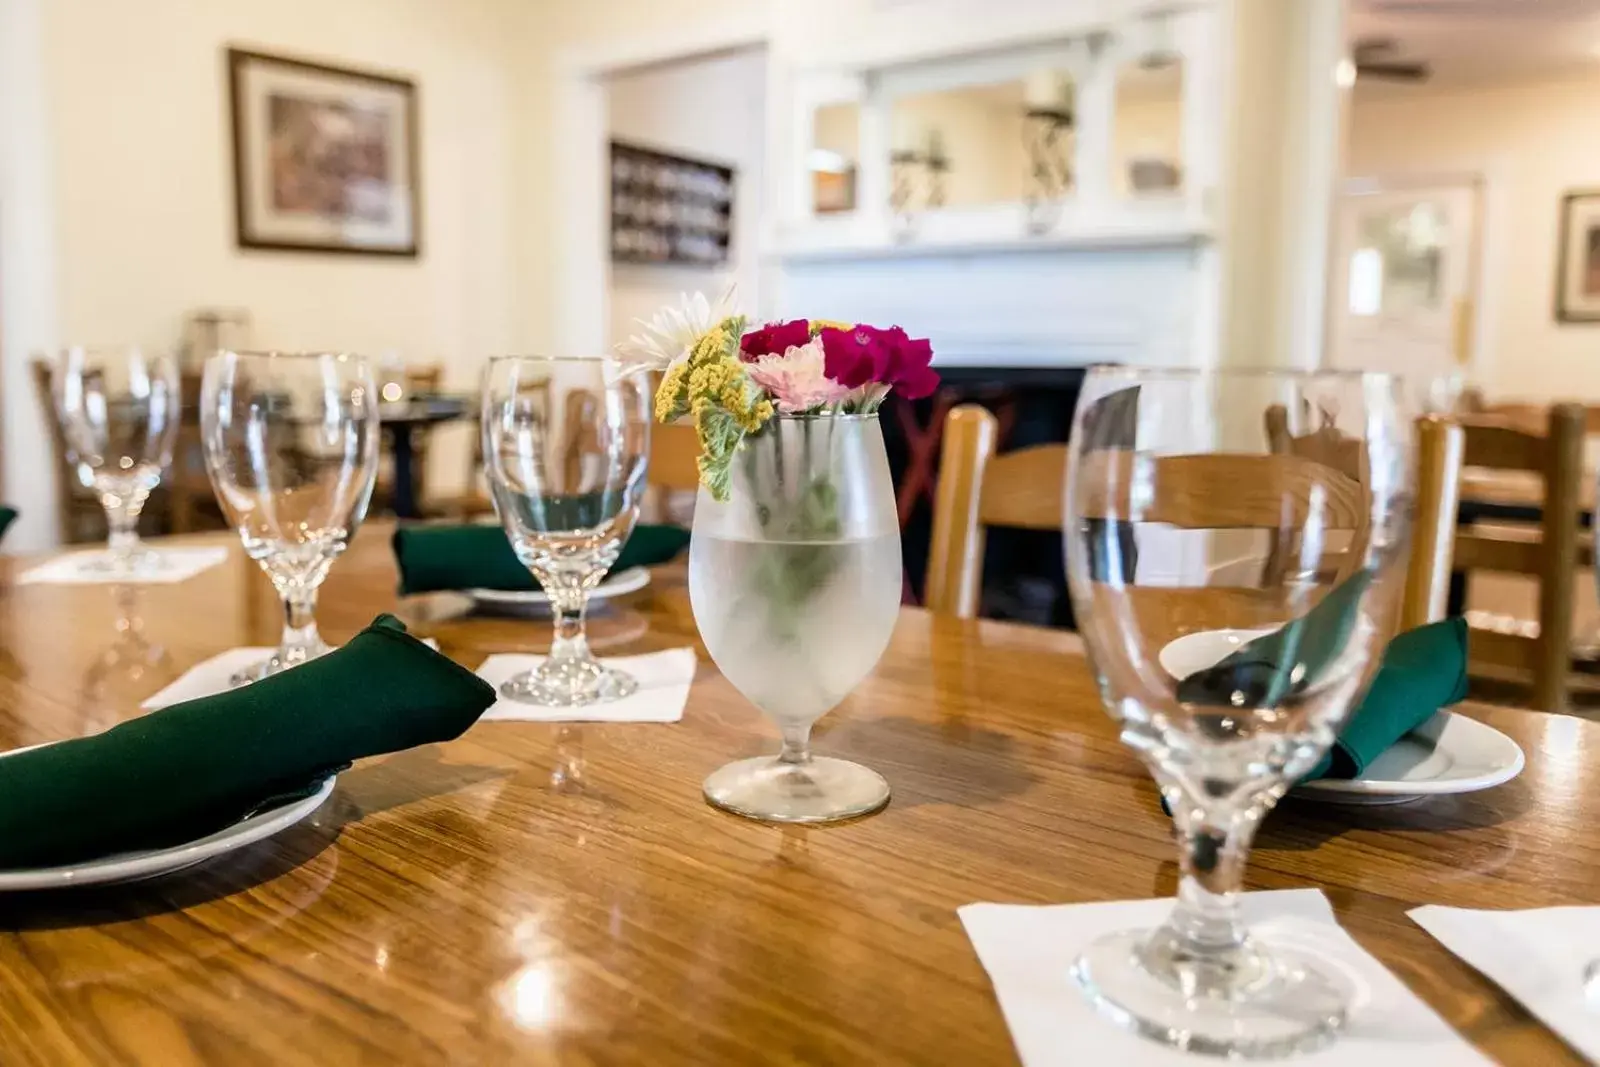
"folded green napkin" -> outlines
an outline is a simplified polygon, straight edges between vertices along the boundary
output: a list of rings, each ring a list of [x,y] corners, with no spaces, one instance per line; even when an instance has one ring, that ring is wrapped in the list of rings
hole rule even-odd
[[[464,732],[497,699],[493,687],[408,634],[398,620],[385,614],[337,651],[246,687],[164,708],[94,736],[67,741],[0,759],[0,870],[62,865],[122,852],[160,848],[184,843],[223,829],[272,800],[299,794],[356,759],[452,739]]]
[[[1390,642],[1378,671],[1360,704],[1343,726],[1334,745],[1304,780],[1323,778],[1349,779],[1359,776],[1380,754],[1442,709],[1463,700],[1468,690],[1467,665],[1468,625],[1463,617],[1452,617],[1402,633]]]
[[[1467,628],[1464,618],[1453,617],[1403,633],[1392,640],[1363,699],[1342,728],[1332,749],[1305,779],[1357,777],[1379,755],[1442,708],[1463,700],[1467,689]],[[1330,611],[1298,635],[1287,632],[1317,615],[1341,591],[1336,589],[1303,619],[1249,643],[1212,668],[1185,679],[1178,686],[1179,699],[1202,705],[1228,702],[1215,699],[1228,685],[1238,684],[1251,700],[1266,689],[1287,688],[1285,664],[1320,660],[1303,654],[1315,636],[1327,637],[1346,617],[1350,601],[1336,601]]]
[[[17,509],[7,506],[0,505],[0,537],[3,537],[5,533],[13,522],[19,517],[19,513]]]
[[[1363,570],[1337,585],[1304,615],[1268,634],[1251,641],[1210,668],[1183,679],[1176,690],[1182,702],[1230,707],[1269,708],[1319,682],[1345,647],[1370,575]]]
[[[540,587],[517,557],[499,525],[452,525],[402,526],[395,531],[392,542],[400,577],[400,594],[405,595],[435,591],[477,588],[510,591],[534,591]],[[613,572],[665,562],[680,553],[689,543],[690,532],[668,524],[636,526],[612,568]]]

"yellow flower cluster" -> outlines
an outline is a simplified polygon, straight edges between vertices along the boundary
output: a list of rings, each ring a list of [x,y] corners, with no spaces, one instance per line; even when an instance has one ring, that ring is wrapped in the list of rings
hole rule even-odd
[[[655,413],[659,421],[668,422],[692,414],[702,452],[698,460],[703,482],[718,501],[727,498],[731,457],[742,446],[744,435],[756,433],[775,412],[772,402],[751,380],[736,354],[745,321],[737,316],[722,321],[697,339],[691,347],[688,358],[667,371],[656,396]]]
[[[847,322],[821,319],[812,319],[810,323],[810,333],[812,337],[818,336],[823,329],[836,329],[846,331],[851,331],[855,329],[855,324]]]

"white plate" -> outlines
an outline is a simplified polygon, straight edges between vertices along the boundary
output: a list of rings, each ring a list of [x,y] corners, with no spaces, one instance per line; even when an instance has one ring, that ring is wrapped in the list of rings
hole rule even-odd
[[[1353,779],[1323,779],[1297,787],[1292,795],[1344,804],[1389,804],[1430,796],[1472,792],[1497,786],[1519,775],[1526,761],[1521,748],[1503,733],[1468,716],[1443,710],[1402,738],[1373,761],[1361,776]]]
[[[0,891],[32,890],[137,881],[176,871],[259,841],[301,821],[319,807],[333,791],[337,776],[328,776],[313,795],[250,816],[216,833],[189,843],[155,851],[122,853],[78,864],[48,868],[0,871]]]
[[[1442,710],[1390,747],[1354,779],[1324,779],[1297,786],[1293,796],[1345,804],[1393,804],[1428,796],[1471,792],[1498,786],[1520,774],[1526,759],[1519,746],[1503,733],[1470,717]],[[1202,631],[1173,640],[1157,654],[1162,668],[1179,680],[1214,665],[1245,643],[1273,631],[1268,629]]]
[[[634,567],[608,576],[588,595],[591,600],[609,598],[637,591],[646,587],[650,582],[650,573],[646,567]],[[515,591],[474,588],[466,591],[474,600],[489,604],[522,606],[537,605],[548,605],[549,597],[543,590]]]

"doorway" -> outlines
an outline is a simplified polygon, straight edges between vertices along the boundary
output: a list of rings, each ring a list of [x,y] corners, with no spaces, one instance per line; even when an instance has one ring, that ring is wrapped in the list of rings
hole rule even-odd
[[[1339,368],[1379,370],[1399,374],[1418,390],[1431,379],[1460,379],[1474,368],[1477,328],[1482,185],[1476,178],[1397,185],[1374,180],[1354,183],[1340,199],[1336,218],[1332,305],[1331,365]]]

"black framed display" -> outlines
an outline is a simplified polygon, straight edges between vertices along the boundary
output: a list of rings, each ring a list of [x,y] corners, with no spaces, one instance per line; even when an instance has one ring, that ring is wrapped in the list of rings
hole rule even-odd
[[[723,164],[676,155],[613,140],[610,147],[612,211],[611,218],[611,256],[617,262],[717,266],[727,263],[732,226],[735,169]]]

